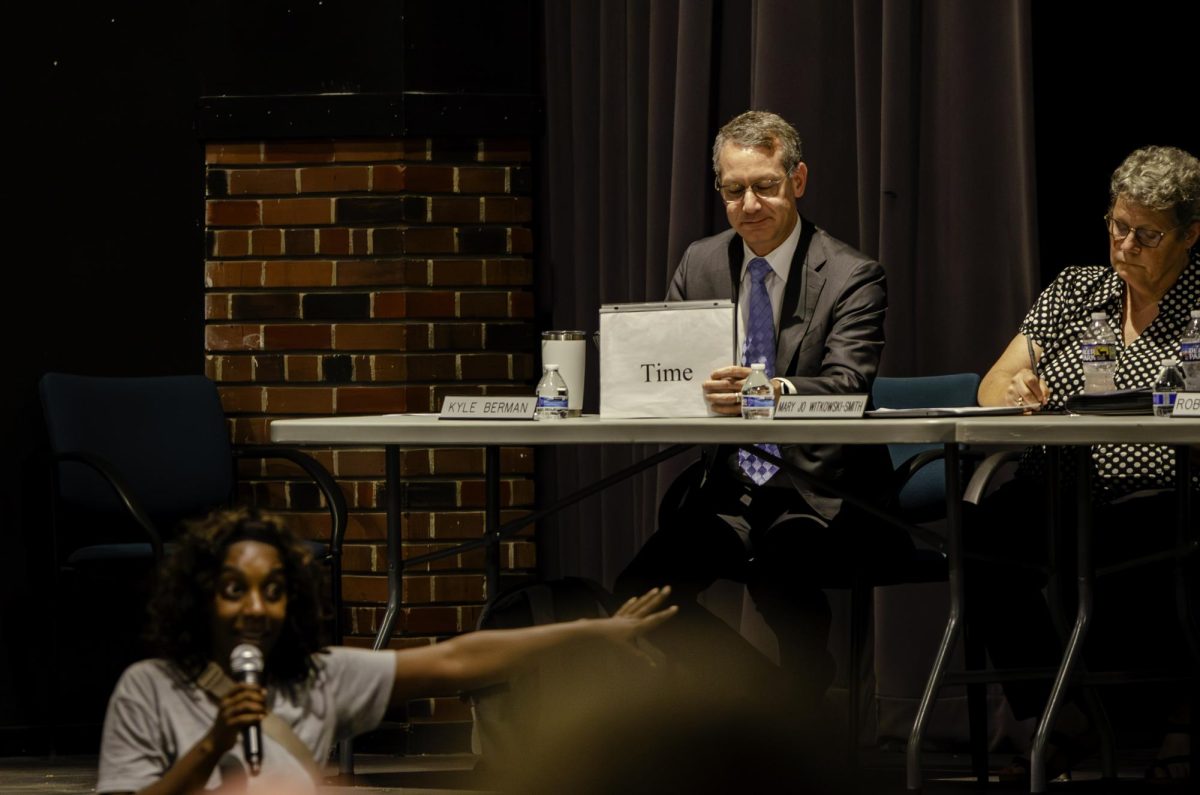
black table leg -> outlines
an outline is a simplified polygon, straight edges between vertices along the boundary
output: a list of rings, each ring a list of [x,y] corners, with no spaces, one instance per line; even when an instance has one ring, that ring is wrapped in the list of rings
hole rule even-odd
[[[950,604],[949,615],[942,639],[913,724],[906,751],[906,786],[909,791],[920,791],[922,783],[921,760],[921,745],[930,714],[947,669],[950,657],[961,630],[963,610],[965,605],[962,546],[962,515],[959,454],[958,445],[945,444],[945,473],[947,542],[946,547],[949,571]]]
[[[501,539],[500,529],[501,525],[500,518],[501,501],[500,496],[500,450],[498,446],[490,445],[485,448],[485,533],[487,540],[485,551],[485,584],[487,601],[491,603],[499,592]]]
[[[404,497],[400,480],[399,449],[395,445],[385,446],[385,477],[387,529],[388,598],[384,617],[371,648],[378,650],[385,648],[391,636],[399,612],[402,595],[403,555],[401,543],[401,525],[404,506]],[[339,742],[339,776],[346,780],[351,780],[354,774],[353,740],[347,739]]]
[[[987,695],[987,685],[981,681],[966,684],[968,713],[968,736],[971,758],[972,772],[978,784],[987,784],[989,773],[989,749]],[[963,619],[964,653],[966,671],[982,671],[986,669],[986,652],[976,621],[975,626],[964,612]]]
[[[1048,476],[1047,481],[1047,553],[1049,577],[1047,585],[1048,600],[1054,627],[1061,641],[1067,643],[1074,625],[1067,615],[1067,606],[1077,591],[1070,588],[1064,576],[1061,561],[1065,560],[1075,535],[1069,529],[1076,526],[1074,518],[1063,497],[1063,451],[1059,446],[1046,447]],[[1095,687],[1082,687],[1082,708],[1100,737],[1101,775],[1110,779],[1117,776],[1114,733]],[[1081,673],[1086,673],[1082,659],[1075,667]],[[1090,466],[1090,461],[1081,461],[1078,466]]]
[[[1189,569],[1194,571],[1198,566],[1195,552],[1183,554],[1196,543],[1191,485],[1192,469],[1190,448],[1182,445],[1175,447],[1176,493],[1177,497],[1176,550],[1174,573],[1177,614],[1195,669],[1200,671],[1200,640],[1195,613],[1193,609],[1192,579],[1188,577]],[[1192,771],[1200,770],[1200,684],[1194,677],[1188,687],[1187,695],[1190,750],[1190,767]]]
[[[1176,556],[1174,569],[1177,613],[1193,661],[1200,667],[1200,639],[1195,616],[1192,606],[1191,581],[1188,575],[1189,567],[1196,567],[1195,552],[1187,556],[1181,553],[1196,542],[1193,520],[1193,502],[1191,498],[1191,450],[1186,446],[1175,447],[1176,471],[1177,518],[1176,529]]]
[[[401,535],[401,527],[404,504],[400,475],[399,448],[393,445],[385,446],[386,487],[387,493],[386,509],[388,577],[388,599],[384,617],[373,644],[375,650],[385,648],[390,638],[401,606],[403,569],[404,565]]]
[[[1076,450],[1077,554],[1077,578],[1078,601],[1075,622],[1051,690],[1051,694],[1038,726],[1030,753],[1031,779],[1031,792],[1040,793],[1046,791],[1046,748],[1065,695],[1066,689],[1080,658],[1084,641],[1092,619],[1093,595],[1093,578],[1091,546],[1090,448],[1082,447]]]

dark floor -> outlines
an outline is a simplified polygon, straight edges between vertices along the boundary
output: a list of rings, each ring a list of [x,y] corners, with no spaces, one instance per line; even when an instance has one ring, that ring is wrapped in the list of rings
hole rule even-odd
[[[354,784],[331,783],[323,791],[329,793],[404,793],[408,795],[455,795],[459,793],[482,793],[487,791],[471,787],[471,769],[477,760],[471,755],[444,755],[401,758],[361,755],[356,758],[356,774]],[[0,758],[0,792],[4,795],[45,795],[49,794],[76,795],[95,792],[97,760],[95,756],[68,756],[54,758],[34,757]],[[336,767],[328,769],[332,782]]]
[[[405,793],[409,795],[461,795],[487,792],[472,771],[476,758],[469,755],[441,755],[400,758],[360,754],[356,761],[356,775],[353,784],[331,783],[325,791],[331,793]],[[6,795],[44,795],[48,793],[80,794],[94,792],[96,758],[87,756],[52,758],[0,758],[0,791]],[[1070,782],[1057,782],[1051,785],[1050,793],[1153,793],[1193,792],[1187,785],[1167,786],[1145,782],[1142,773],[1150,761],[1149,755],[1124,754],[1118,781],[1103,781],[1096,769],[1085,769],[1076,773]],[[925,793],[936,795],[985,792],[1000,795],[1028,792],[1028,784],[991,782],[987,787],[980,787],[969,777],[969,761],[965,756],[946,754],[927,754]],[[862,793],[904,794],[904,755],[896,752],[875,752],[864,756],[855,790]],[[993,764],[1003,764],[1003,760],[993,759]]]

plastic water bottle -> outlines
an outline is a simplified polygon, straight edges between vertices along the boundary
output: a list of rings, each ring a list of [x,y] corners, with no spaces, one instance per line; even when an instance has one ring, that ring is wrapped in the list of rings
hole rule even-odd
[[[752,363],[751,371],[744,384],[741,395],[741,411],[744,419],[773,419],[775,408],[774,388],[766,376],[764,363]]]
[[[1170,358],[1163,358],[1160,363],[1160,368],[1153,391],[1153,409],[1155,417],[1171,416],[1178,392],[1185,390],[1184,377],[1177,360]]]
[[[1088,326],[1082,334],[1080,340],[1081,357],[1084,374],[1084,393],[1089,394],[1113,391],[1117,352],[1117,337],[1110,324],[1106,312],[1093,312]]]
[[[537,401],[534,416],[534,420],[559,419],[567,416],[568,406],[568,388],[564,380],[558,371],[558,364],[544,364],[543,375],[536,388]]]
[[[1190,320],[1181,337],[1181,363],[1187,391],[1192,392],[1200,392],[1200,309],[1192,309],[1190,315]]]

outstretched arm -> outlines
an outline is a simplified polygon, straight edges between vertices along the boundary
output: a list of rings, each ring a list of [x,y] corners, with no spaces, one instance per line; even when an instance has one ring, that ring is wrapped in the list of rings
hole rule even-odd
[[[668,586],[629,600],[611,617],[504,630],[486,630],[468,633],[428,647],[397,652],[391,704],[398,705],[415,698],[454,693],[500,682],[533,664],[541,654],[552,650],[590,642],[611,644],[634,655],[645,656],[634,644],[637,638],[653,629],[675,614],[677,607],[661,608],[671,592]]]

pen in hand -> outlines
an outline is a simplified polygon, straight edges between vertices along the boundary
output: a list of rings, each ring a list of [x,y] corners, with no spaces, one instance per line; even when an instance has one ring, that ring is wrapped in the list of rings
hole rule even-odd
[[[1029,383],[1029,386],[1038,400],[1041,407],[1045,405],[1049,397],[1048,389],[1038,370],[1038,360],[1032,339],[1027,336],[1025,337],[1029,362],[1029,368],[1035,379],[1034,383]],[[1034,411],[1039,407],[1033,407]]]

